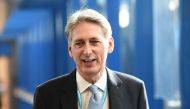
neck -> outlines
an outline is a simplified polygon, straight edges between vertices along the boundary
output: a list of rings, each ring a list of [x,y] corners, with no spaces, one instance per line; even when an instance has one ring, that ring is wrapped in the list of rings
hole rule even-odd
[[[82,75],[81,76],[87,81],[92,84],[95,84],[101,77],[103,72],[99,72],[98,74],[90,76]]]

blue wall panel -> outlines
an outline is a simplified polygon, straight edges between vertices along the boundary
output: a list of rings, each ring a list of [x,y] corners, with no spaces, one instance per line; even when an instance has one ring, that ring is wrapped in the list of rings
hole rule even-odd
[[[112,68],[112,69],[121,71],[121,59],[120,52],[121,54],[120,47],[120,32],[119,21],[118,17],[119,13],[119,0],[107,0],[107,16],[112,28],[112,32],[113,30],[112,34],[114,39],[115,46],[114,50],[112,54],[108,55],[108,67]]]
[[[56,76],[64,74],[69,72],[69,58],[70,60],[69,56],[68,51],[67,41],[66,37],[64,33],[64,28],[66,24],[67,18],[67,14],[66,1],[62,1],[62,3],[60,0],[60,2],[55,9],[54,17],[55,23],[54,22],[55,28],[55,62],[56,72]]]
[[[190,84],[189,86],[190,80],[190,42],[190,36],[189,38],[190,30],[189,32],[190,26],[190,16],[189,12],[190,8],[190,1],[188,0],[181,0],[180,3],[181,5],[180,10],[181,14],[180,12],[181,20],[180,18],[181,24],[181,45],[180,50],[181,48],[180,57],[180,76],[181,94],[182,108],[180,109],[190,109],[190,102],[189,104],[190,98]]]
[[[1,38],[0,40],[0,56],[8,56],[12,54],[12,45],[9,43],[1,42]]]
[[[87,4],[89,5],[86,7],[94,9],[98,11],[99,9],[97,2],[97,0],[88,0]]]
[[[26,13],[26,9],[22,14],[22,10],[20,10],[20,16],[21,14],[23,19],[18,19],[21,17],[16,17],[15,15],[13,19],[17,19],[17,23],[27,19],[32,19],[33,23],[33,24],[28,23],[30,22],[24,22],[27,24],[24,24],[19,27],[21,31],[15,37],[17,45],[17,88],[21,89],[30,94],[33,94],[36,87],[38,85],[54,77],[55,77],[55,61],[54,56],[55,58],[54,45],[54,44],[53,23],[51,11],[47,10],[28,10]],[[19,103],[19,109],[28,109],[32,108],[32,105],[28,102],[21,98],[23,97],[18,96],[19,101],[23,101]],[[29,14],[32,13],[34,19],[28,17],[27,15]],[[12,25],[11,30],[7,29],[10,31],[15,29],[14,28],[18,29],[18,27],[14,27],[14,25]],[[21,26],[26,25],[23,27]]]
[[[136,28],[135,32],[135,37],[136,39],[135,44],[134,63],[134,72],[133,70],[134,75],[144,80],[147,91],[149,101],[150,109],[163,109],[163,105],[159,105],[163,103],[159,102],[155,102],[154,97],[154,87],[153,74],[154,76],[153,67],[153,29],[152,24],[153,20],[152,9],[152,2],[151,0],[147,0],[141,1],[142,0],[138,0],[136,1],[135,24],[135,28]]]

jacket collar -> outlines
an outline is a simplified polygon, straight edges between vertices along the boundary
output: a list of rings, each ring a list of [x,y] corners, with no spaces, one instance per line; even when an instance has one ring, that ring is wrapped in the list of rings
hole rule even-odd
[[[123,98],[121,94],[122,94],[123,90],[121,89],[123,89],[123,85],[122,85],[123,83],[121,79],[117,76],[117,72],[111,70],[107,68],[108,76],[108,87],[109,103],[109,108],[112,109],[119,109],[123,108],[121,107],[123,102],[121,102],[126,100],[121,100],[121,98]]]
[[[63,82],[62,80],[62,85],[63,83],[60,93],[61,93],[60,95],[60,99],[61,109],[78,109],[77,93],[77,89],[76,78],[76,70],[73,70],[75,71],[71,71],[73,72],[63,77],[65,78]]]
[[[69,109],[78,109],[77,92],[76,75],[76,70],[73,71],[73,72],[67,75],[66,80],[67,82],[64,81],[62,84],[69,83],[71,84],[66,85],[62,85],[66,87],[62,87],[61,96],[60,95],[62,109],[68,108]],[[112,109],[121,109],[118,107],[122,106],[121,99],[122,90],[121,89],[123,85],[121,84],[123,83],[121,79],[117,76],[116,72],[111,70],[108,68],[106,68],[108,76],[107,78],[108,80],[108,87],[109,103],[109,108]]]

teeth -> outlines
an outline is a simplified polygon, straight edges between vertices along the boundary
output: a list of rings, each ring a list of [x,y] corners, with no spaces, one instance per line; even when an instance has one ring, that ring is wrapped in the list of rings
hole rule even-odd
[[[83,60],[87,62],[93,61],[91,60]]]
[[[83,59],[83,61],[88,62],[94,61],[94,59],[89,59],[91,60],[87,59]]]

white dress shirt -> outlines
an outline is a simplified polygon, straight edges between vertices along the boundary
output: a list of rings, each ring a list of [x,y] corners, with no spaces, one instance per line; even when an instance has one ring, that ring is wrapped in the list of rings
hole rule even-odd
[[[80,93],[82,100],[82,105],[83,107],[81,108],[86,109],[88,109],[88,106],[89,100],[92,94],[91,91],[88,90],[88,87],[92,85],[92,84],[87,81],[80,75],[78,71],[76,73],[76,78],[78,89]],[[107,83],[107,74],[106,70],[104,70],[102,76],[94,85],[96,85],[98,87],[100,96],[103,96],[104,92],[108,89],[106,89]],[[104,105],[103,104],[103,109],[109,109],[108,94],[108,92],[106,98]],[[80,106],[78,102],[78,109],[80,109]]]

